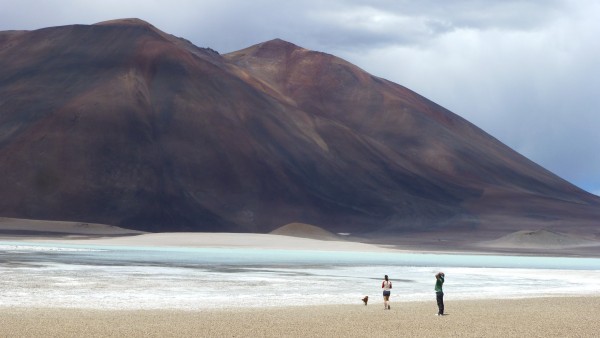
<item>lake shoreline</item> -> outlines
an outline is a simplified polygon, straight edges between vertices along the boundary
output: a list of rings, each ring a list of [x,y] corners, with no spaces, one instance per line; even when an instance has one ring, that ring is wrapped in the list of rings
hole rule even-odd
[[[275,249],[373,252],[403,252],[447,254],[499,255],[600,258],[600,243],[597,239],[575,240],[572,236],[544,231],[534,231],[518,234],[512,234],[500,242],[489,240],[504,235],[499,233],[488,239],[472,233],[444,232],[405,233],[383,237],[359,237],[348,234],[343,235],[330,233],[321,228],[306,224],[290,224],[268,234],[250,233],[183,232],[171,233],[149,233],[100,224],[76,222],[52,221],[5,218],[0,218],[0,241],[15,241],[93,245],[172,247],[188,247],[192,248],[205,247]],[[560,244],[566,241],[568,245]]]

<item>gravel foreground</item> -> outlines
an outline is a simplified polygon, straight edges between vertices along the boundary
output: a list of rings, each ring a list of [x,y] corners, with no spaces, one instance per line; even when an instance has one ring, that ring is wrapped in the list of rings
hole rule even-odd
[[[446,316],[436,317],[437,308],[433,294],[431,302],[396,302],[391,304],[391,310],[384,310],[381,299],[371,299],[367,307],[358,298],[356,304],[297,307],[255,308],[241,308],[235,299],[231,299],[231,310],[178,311],[165,309],[151,310],[104,310],[44,308],[18,308],[0,307],[0,337],[7,337],[337,337],[442,337],[590,337],[600,335],[600,321],[597,316],[600,305],[600,297],[569,297],[491,300],[469,300],[453,301],[446,297]]]

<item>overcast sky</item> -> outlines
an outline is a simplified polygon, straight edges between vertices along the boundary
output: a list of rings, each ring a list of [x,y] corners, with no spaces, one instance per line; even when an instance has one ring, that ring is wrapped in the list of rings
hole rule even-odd
[[[578,186],[600,195],[600,16],[600,1],[592,0],[486,0],[372,0],[309,0],[295,1],[273,0],[80,0],[0,0],[0,30],[23,29],[28,30],[68,24],[89,24],[110,19],[135,17],[148,21],[161,30],[188,39],[198,46],[213,48],[223,54],[278,37],[306,48],[326,52],[343,58],[371,73],[408,87],[465,118],[524,155]]]

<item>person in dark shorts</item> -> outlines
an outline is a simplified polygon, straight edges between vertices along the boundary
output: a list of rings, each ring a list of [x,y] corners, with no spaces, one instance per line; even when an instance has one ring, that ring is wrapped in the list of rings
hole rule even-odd
[[[445,275],[443,272],[439,272],[435,275],[436,279],[435,290],[436,294],[436,298],[438,307],[438,311],[437,315],[439,316],[443,316],[444,314],[444,306],[443,297],[444,295],[443,290],[443,286]]]
[[[392,282],[389,280],[388,275],[385,275],[382,284],[383,293],[384,305],[384,309],[389,311],[390,307],[389,303],[390,293],[391,295]]]

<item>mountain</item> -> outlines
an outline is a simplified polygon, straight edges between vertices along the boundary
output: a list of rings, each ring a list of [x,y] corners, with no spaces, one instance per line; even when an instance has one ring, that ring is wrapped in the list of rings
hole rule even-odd
[[[333,55],[311,51],[277,39],[224,55],[168,34],[139,19],[123,19],[88,25],[73,25],[36,30],[0,32],[0,216],[9,217],[101,223],[147,231],[269,232],[288,223],[312,224],[332,232],[351,233],[358,236],[384,237],[414,232],[505,233],[534,228],[546,228],[565,233],[596,235],[600,216],[600,199],[570,184],[516,152],[457,115],[402,86],[374,76]]]

